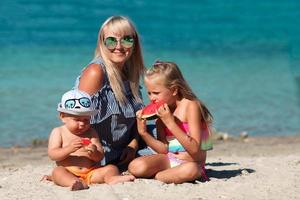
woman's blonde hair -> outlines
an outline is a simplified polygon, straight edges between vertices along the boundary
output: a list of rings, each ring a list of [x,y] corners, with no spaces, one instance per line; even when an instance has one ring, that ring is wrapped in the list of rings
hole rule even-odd
[[[178,90],[178,94],[179,98],[185,98],[191,100],[195,100],[199,103],[200,111],[201,109],[202,120],[204,120],[207,124],[211,124],[213,118],[210,112],[203,102],[196,96],[184,78],[180,70],[176,64],[172,62],[165,62],[157,61],[154,65],[147,70],[145,74],[145,77],[150,78],[150,76],[157,75],[161,78],[163,83],[165,87],[170,88],[175,88]]]
[[[142,52],[138,34],[132,22],[128,18],[121,16],[112,16],[105,21],[101,27],[98,34],[98,39],[94,58],[102,58],[105,64],[108,77],[111,87],[118,101],[123,104],[127,101],[124,90],[125,91],[123,82],[122,77],[124,77],[129,81],[131,90],[135,99],[140,102],[142,102],[139,91],[139,84],[140,78],[144,73],[145,68],[144,66]],[[109,30],[115,33],[126,35],[131,35],[134,39],[134,44],[131,56],[126,62],[124,68],[123,66],[122,71],[113,63],[108,59],[107,54],[107,50],[104,44],[104,31]]]

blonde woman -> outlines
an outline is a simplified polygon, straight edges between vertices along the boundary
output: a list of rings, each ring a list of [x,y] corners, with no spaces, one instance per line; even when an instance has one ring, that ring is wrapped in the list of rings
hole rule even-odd
[[[138,147],[136,119],[135,112],[143,107],[140,90],[140,78],[144,72],[144,66],[142,52],[138,34],[135,27],[128,18],[121,16],[112,16],[105,21],[99,31],[98,37],[98,41],[96,46],[94,59],[87,67],[83,69],[82,74],[77,78],[76,88],[86,92],[92,96],[92,103],[97,110],[96,114],[92,116],[91,121],[92,126],[98,133],[105,152],[104,160],[102,160],[102,164],[115,164],[120,167],[127,166],[129,162],[135,158],[136,152]]]

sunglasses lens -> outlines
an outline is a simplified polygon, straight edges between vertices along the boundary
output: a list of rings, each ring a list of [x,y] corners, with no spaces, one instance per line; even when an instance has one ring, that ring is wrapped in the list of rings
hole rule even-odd
[[[131,48],[133,46],[134,42],[134,40],[132,36],[125,36],[121,39],[121,43],[124,48]]]
[[[84,107],[86,108],[90,107],[91,103],[89,99],[85,97],[79,99],[79,103]]]
[[[112,50],[117,46],[117,42],[118,42],[116,38],[112,37],[108,37],[104,40],[104,44],[108,49]]]
[[[74,108],[75,104],[76,103],[74,99],[70,99],[66,101],[65,104],[65,108],[70,109],[70,108]]]

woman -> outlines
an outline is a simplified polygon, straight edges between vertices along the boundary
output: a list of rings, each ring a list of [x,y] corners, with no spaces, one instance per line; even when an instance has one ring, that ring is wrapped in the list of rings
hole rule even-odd
[[[102,164],[115,164],[120,167],[127,166],[129,162],[135,158],[136,153],[138,146],[136,120],[135,112],[143,107],[139,84],[140,78],[143,74],[145,69],[138,35],[136,29],[129,19],[122,16],[112,16],[105,21],[99,31],[97,44],[93,61],[83,70],[81,75],[78,77],[76,87],[80,90],[84,91],[91,95],[93,104],[98,111],[96,115],[92,116],[91,123],[94,128],[97,132],[101,140],[105,152],[105,156]]]

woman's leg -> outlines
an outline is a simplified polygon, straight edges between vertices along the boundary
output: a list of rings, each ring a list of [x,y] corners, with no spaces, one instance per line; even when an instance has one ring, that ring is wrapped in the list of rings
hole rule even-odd
[[[183,163],[173,168],[168,169],[157,173],[155,177],[155,179],[156,179],[165,183],[174,183],[178,184],[190,181],[194,181],[196,179],[201,176],[202,170],[198,163],[194,162],[185,162],[187,163]]]
[[[86,189],[89,187],[77,177],[71,173],[63,167],[61,166],[59,166],[55,168],[54,169],[52,173],[52,179],[55,184],[65,187],[71,187],[71,190],[77,190]]]
[[[150,178],[155,176],[155,174],[163,170],[170,168],[170,163],[168,158],[167,155],[163,154],[153,154],[155,155],[151,155],[139,157],[135,159],[129,164],[128,168],[129,172],[135,176],[135,177],[146,178]]]

